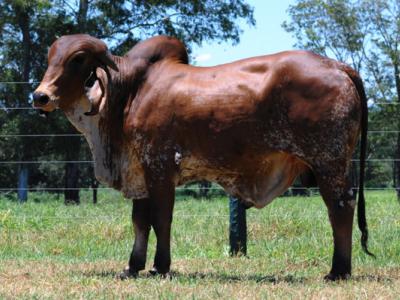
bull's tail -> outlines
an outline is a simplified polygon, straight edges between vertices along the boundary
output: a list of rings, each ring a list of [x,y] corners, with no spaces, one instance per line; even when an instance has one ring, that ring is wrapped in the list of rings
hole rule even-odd
[[[361,102],[361,107],[362,111],[361,118],[361,131],[360,152],[359,195],[357,207],[357,214],[358,226],[361,232],[361,244],[364,252],[371,256],[375,257],[368,249],[367,242],[368,244],[368,230],[365,211],[364,183],[365,163],[366,159],[367,141],[368,119],[368,112],[367,99],[363,83],[359,75],[356,71],[349,67],[345,65],[341,65],[341,69],[346,72],[353,82],[358,92]]]

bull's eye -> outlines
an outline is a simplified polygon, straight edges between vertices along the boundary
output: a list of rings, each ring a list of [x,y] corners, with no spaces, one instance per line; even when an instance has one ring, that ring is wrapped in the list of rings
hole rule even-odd
[[[83,64],[84,60],[85,62],[85,57],[82,55],[78,55],[74,57],[71,62],[74,64],[80,65]]]
[[[85,55],[83,54],[79,54],[77,55],[76,55],[71,59],[70,64],[75,67],[79,67],[80,66],[84,63],[85,59]]]
[[[94,71],[92,71],[89,76],[85,81],[85,85],[84,83],[85,88],[91,88],[94,84],[97,79],[96,75]]]

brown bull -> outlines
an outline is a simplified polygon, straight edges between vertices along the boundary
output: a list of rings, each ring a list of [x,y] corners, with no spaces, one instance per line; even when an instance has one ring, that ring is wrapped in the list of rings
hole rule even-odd
[[[349,277],[351,270],[352,227],[355,203],[349,178],[349,171],[352,155],[361,131],[361,153],[358,221],[362,236],[362,245],[367,254],[367,232],[363,186],[367,123],[367,107],[365,94],[361,79],[353,69],[339,62],[305,51],[293,51],[246,59],[214,67],[196,67],[189,65],[185,47],[176,39],[162,36],[151,38],[137,45],[123,57],[112,56],[103,42],[87,35],[72,35],[59,38],[49,49],[48,68],[41,83],[33,95],[35,107],[47,113],[60,107],[75,127],[86,136],[94,158],[96,176],[102,182],[122,191],[126,197],[134,199],[133,214],[135,240],[128,267],[121,277],[136,276],[145,266],[149,231],[152,226],[158,239],[153,271],[165,275],[170,269],[170,237],[175,187],[189,181],[205,179],[219,183],[230,194],[240,198],[248,205],[262,208],[290,187],[297,176],[306,173],[314,175],[328,210],[333,231],[334,245],[332,269],[326,278],[331,280]]]

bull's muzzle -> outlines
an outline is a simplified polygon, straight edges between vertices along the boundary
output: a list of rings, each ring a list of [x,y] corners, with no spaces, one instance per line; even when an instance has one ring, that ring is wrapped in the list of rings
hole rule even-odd
[[[41,108],[45,106],[50,102],[50,98],[45,93],[39,92],[34,92],[32,97],[33,101],[33,107],[38,109],[40,117],[41,116],[47,118],[49,112],[46,111],[42,109]]]
[[[32,97],[33,99],[33,103],[34,107],[38,107],[44,106],[48,104],[50,100],[49,96],[41,92],[34,92]]]

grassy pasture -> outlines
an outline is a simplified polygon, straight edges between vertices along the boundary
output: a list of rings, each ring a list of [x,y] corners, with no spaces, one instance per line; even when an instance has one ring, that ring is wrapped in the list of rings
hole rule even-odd
[[[90,204],[90,194],[82,194],[83,202],[79,207],[64,206],[62,200],[48,194],[31,194],[31,201],[23,205],[0,197],[0,298],[55,299],[65,298],[96,299],[132,298],[137,299],[159,298],[164,299],[268,299],[273,298],[378,299],[400,299],[400,206],[393,192],[367,192],[367,216],[370,232],[370,249],[378,256],[375,260],[364,255],[360,248],[358,228],[354,226],[353,277],[348,282],[326,283],[321,278],[330,270],[332,243],[331,232],[325,207],[320,197],[302,197],[279,198],[262,210],[251,209],[247,211],[248,229],[248,257],[230,258],[228,254],[228,201],[223,197],[211,200],[178,199],[175,207],[172,240],[172,279],[163,279],[150,276],[144,271],[138,279],[123,281],[114,278],[123,269],[130,254],[133,238],[130,216],[132,204],[117,193],[108,191],[100,194],[98,205]],[[155,238],[153,232],[150,238],[147,270],[151,267],[155,245]]]

